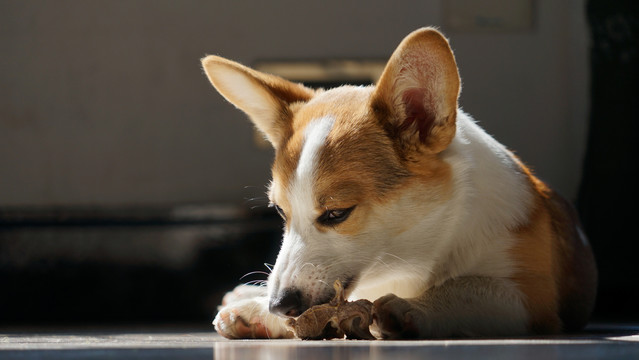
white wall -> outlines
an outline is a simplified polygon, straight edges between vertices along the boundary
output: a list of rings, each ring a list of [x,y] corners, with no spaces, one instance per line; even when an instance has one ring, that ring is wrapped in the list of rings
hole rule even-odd
[[[263,195],[273,153],[254,147],[250,122],[212,90],[199,67],[199,58],[207,54],[217,54],[249,64],[264,59],[386,58],[406,33],[424,25],[443,25],[441,1],[326,1],[318,2],[282,1],[183,1],[159,0],[129,1],[1,1],[0,5],[0,205],[127,205],[207,202],[245,203],[245,198]],[[449,32],[463,79],[461,104],[492,134],[514,150],[543,178],[570,197],[576,194],[585,139],[587,111],[587,33],[583,17],[583,0],[565,1],[540,0],[535,2],[536,23],[532,30],[500,33]]]

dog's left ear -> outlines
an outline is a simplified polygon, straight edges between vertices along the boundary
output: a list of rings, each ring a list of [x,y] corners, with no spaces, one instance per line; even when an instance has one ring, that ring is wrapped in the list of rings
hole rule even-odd
[[[261,131],[276,149],[292,134],[292,115],[290,105],[297,102],[306,102],[314,96],[314,90],[307,88],[300,84],[291,82],[279,77],[257,71],[232,61],[216,56],[206,56],[202,61],[203,68],[210,81],[223,97],[247,114],[256,127]]]
[[[460,91],[460,80],[454,56],[446,38],[437,30],[430,28],[422,28],[411,33],[402,41],[389,60],[379,81],[372,99],[373,108],[384,120],[385,125],[404,151],[424,151],[432,154],[441,152],[449,145],[455,134],[456,124],[457,102]]]

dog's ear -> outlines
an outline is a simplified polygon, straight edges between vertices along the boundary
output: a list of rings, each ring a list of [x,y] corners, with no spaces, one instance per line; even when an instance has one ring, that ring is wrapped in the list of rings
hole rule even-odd
[[[202,59],[202,66],[211,83],[223,97],[247,114],[258,129],[263,132],[272,145],[277,149],[292,132],[290,103],[303,102],[310,100],[314,93],[312,89],[307,88],[300,84],[294,83],[273,75],[262,73],[232,61],[216,56],[208,56]]]
[[[431,28],[422,28],[411,33],[402,41],[389,60],[376,87],[372,100],[373,109],[382,117],[386,128],[400,144],[400,148],[406,151],[424,151],[430,153],[439,153],[449,145],[455,134],[456,124],[457,102],[460,90],[460,80],[454,56],[446,38],[436,30]]]

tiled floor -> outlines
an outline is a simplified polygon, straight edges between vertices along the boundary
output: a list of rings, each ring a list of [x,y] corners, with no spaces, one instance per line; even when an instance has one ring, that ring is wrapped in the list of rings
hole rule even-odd
[[[20,329],[0,330],[0,359],[94,359],[115,358],[174,359],[305,359],[447,359],[467,358],[478,359],[530,359],[539,360],[562,359],[639,359],[639,326],[610,326],[596,325],[582,334],[535,338],[464,340],[388,341],[356,341],[342,340],[320,341],[280,340],[225,340],[212,331],[199,329],[175,328],[123,330],[103,329],[57,331]]]

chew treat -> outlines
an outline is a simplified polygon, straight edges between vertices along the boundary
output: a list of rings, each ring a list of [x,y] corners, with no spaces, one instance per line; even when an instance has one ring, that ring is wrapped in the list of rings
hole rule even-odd
[[[346,301],[343,288],[340,281],[336,279],[334,286],[336,293],[335,297],[328,303],[314,306],[307,310],[298,317],[289,319],[287,324],[292,330],[298,338],[308,340],[331,339],[336,338],[361,339],[374,340],[375,338],[370,332],[369,327],[372,322],[372,304],[370,301],[363,299],[351,302]]]

